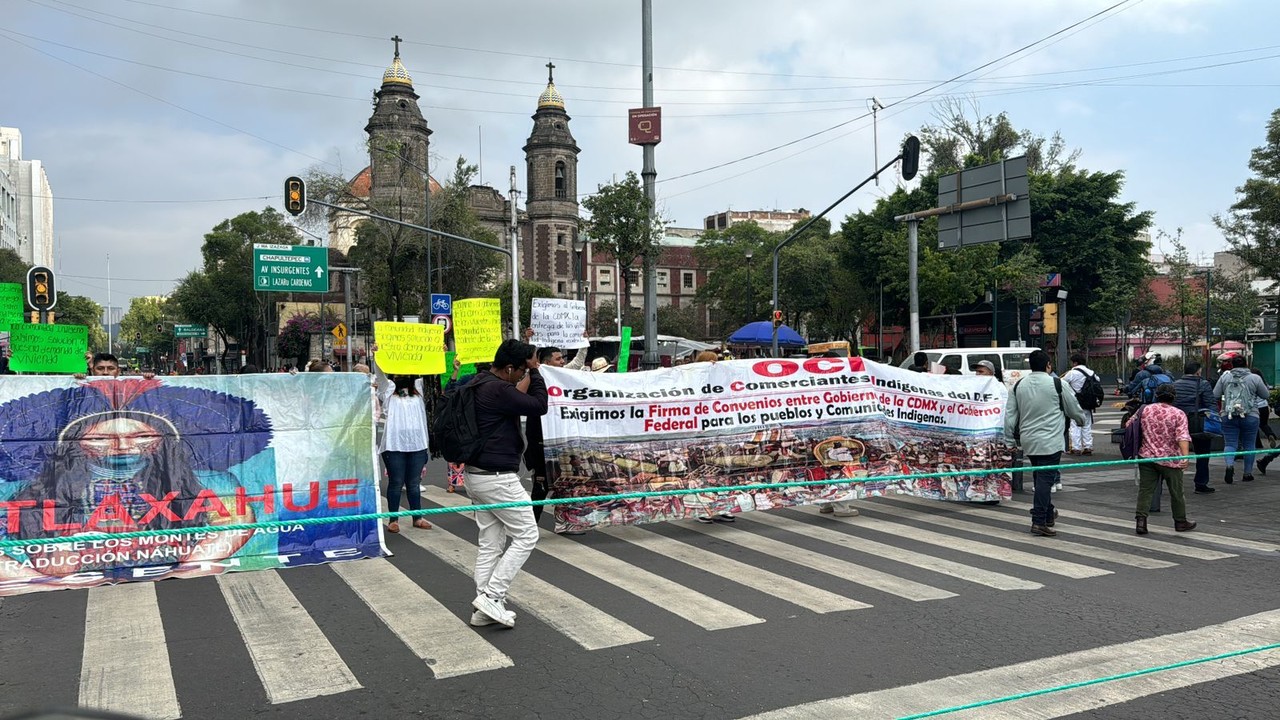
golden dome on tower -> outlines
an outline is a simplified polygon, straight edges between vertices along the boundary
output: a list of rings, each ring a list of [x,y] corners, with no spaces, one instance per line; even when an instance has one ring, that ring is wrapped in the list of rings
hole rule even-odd
[[[386,70],[383,75],[382,81],[384,84],[391,83],[396,83],[412,86],[412,80],[397,54],[394,58],[392,63]]]
[[[565,108],[563,97],[559,93],[552,82],[548,82],[547,86],[543,93],[539,96],[538,103],[538,109],[550,108],[563,109]]]

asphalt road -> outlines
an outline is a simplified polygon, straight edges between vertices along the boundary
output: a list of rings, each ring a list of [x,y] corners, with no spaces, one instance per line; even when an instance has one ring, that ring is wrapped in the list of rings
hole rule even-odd
[[[1026,494],[999,508],[896,499],[861,502],[862,516],[839,520],[807,509],[747,514],[731,525],[668,523],[567,537],[544,537],[512,595],[519,622],[513,630],[468,627],[475,525],[464,513],[441,516],[435,529],[389,536],[392,558],[268,572],[18,596],[0,602],[0,712],[85,701],[150,717],[219,718],[339,718],[404,715],[437,718],[593,718],[900,717],[1280,642],[1280,532],[1275,521],[1280,485],[1274,476],[1188,497],[1197,532],[1174,535],[1168,513],[1152,517],[1152,536],[1133,536],[1133,470],[1069,472],[1055,500],[1062,512],[1057,539],[1036,539],[1027,534]],[[940,717],[1273,718],[1280,695],[1280,652],[1269,651],[954,713]],[[431,466],[429,500],[442,505],[466,500],[443,492],[443,468]],[[1114,446],[1100,436],[1092,461],[1114,455]]]

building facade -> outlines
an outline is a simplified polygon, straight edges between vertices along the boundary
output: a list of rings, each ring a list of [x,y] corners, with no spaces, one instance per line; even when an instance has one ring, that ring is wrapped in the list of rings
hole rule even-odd
[[[724,230],[733,225],[745,222],[755,222],[768,232],[787,232],[797,223],[809,219],[812,215],[805,209],[801,208],[794,211],[764,210],[738,211],[728,210],[717,214],[709,215],[704,218],[704,230]]]
[[[17,254],[28,264],[52,267],[54,242],[53,219],[53,197],[50,185],[41,160],[23,160],[21,131],[16,128],[0,127],[0,174],[6,177],[0,181],[0,204],[12,195],[12,213],[7,213],[0,206],[0,220],[7,228],[12,222],[13,234],[0,227],[0,242],[16,250]]]

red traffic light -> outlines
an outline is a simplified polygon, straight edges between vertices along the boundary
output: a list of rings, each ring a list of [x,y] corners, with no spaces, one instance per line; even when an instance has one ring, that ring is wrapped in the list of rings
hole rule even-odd
[[[781,322],[783,318],[783,314],[781,310],[773,310],[773,320],[776,322]]]

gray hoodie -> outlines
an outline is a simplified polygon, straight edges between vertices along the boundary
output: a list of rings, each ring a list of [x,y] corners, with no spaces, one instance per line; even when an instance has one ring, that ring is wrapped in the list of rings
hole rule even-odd
[[[1214,395],[1220,403],[1223,398],[1229,377],[1243,378],[1246,388],[1254,394],[1255,399],[1265,402],[1269,400],[1269,391],[1262,379],[1258,376],[1253,374],[1248,368],[1236,367],[1227,374],[1221,375],[1214,389]],[[1256,402],[1245,407],[1245,416],[1258,416],[1258,403]],[[1225,419],[1229,414],[1229,408],[1222,408],[1222,414]]]

